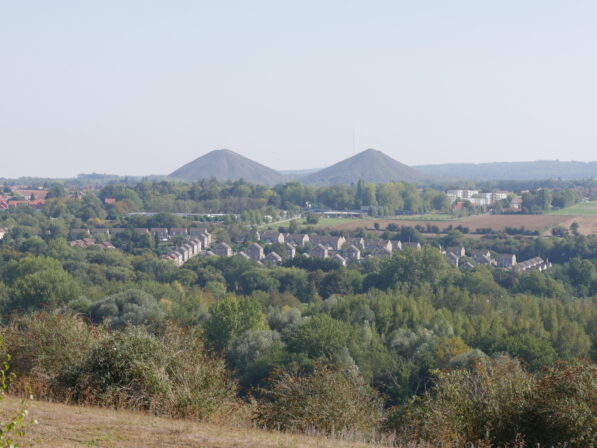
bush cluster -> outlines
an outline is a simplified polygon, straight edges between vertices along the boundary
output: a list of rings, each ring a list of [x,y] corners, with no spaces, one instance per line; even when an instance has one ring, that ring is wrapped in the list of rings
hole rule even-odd
[[[389,428],[398,431],[400,439],[433,442],[441,441],[444,446],[462,446],[471,442],[481,446],[507,446],[517,443],[527,446],[585,447],[592,446],[597,442],[597,367],[588,361],[575,361],[546,369],[541,375],[535,376],[525,371],[518,361],[503,355],[494,358],[480,357],[470,358],[467,368],[434,372],[436,384],[427,393],[413,399],[405,406],[395,411],[387,423]]]
[[[270,428],[307,432],[313,430],[327,434],[348,432],[361,435],[368,435],[373,438],[380,427],[384,417],[384,402],[379,393],[365,383],[358,372],[318,363],[310,373],[285,370],[276,372],[268,388],[261,389],[262,398],[256,414],[257,423]]]
[[[121,408],[145,410],[160,415],[203,419],[233,409],[236,405],[236,386],[229,376],[223,360],[210,355],[205,351],[202,339],[196,332],[173,327],[156,334],[150,333],[142,327],[129,327],[115,331],[89,325],[76,315],[68,314],[63,315],[41,312],[22,318],[13,320],[10,326],[4,328],[5,346],[13,354],[13,369],[19,379],[21,389],[32,388],[37,396],[74,402]]]

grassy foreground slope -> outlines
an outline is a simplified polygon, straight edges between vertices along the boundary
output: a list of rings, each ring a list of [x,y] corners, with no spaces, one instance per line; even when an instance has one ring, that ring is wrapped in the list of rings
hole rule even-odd
[[[26,447],[52,447],[56,448],[77,447],[90,447],[159,448],[163,447],[200,448],[211,448],[236,447],[240,448],[275,447],[323,447],[357,448],[371,445],[253,429],[155,417],[144,413],[114,410],[92,407],[73,406],[41,401],[27,402],[30,417],[37,420],[39,424],[25,428],[26,435],[19,445]],[[0,416],[5,417],[20,405],[20,399],[7,396],[0,404]]]

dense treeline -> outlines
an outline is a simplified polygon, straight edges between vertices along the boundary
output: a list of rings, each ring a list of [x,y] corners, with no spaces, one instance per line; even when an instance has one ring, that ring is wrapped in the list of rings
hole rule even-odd
[[[556,191],[553,193],[547,189],[543,188],[541,189],[532,190],[522,194],[522,211],[526,213],[536,213],[536,214],[551,210],[553,208],[565,208],[577,203],[582,199],[582,195],[579,191],[571,190],[564,190]]]
[[[12,355],[12,367],[20,381],[13,386],[53,399],[148,410],[156,414],[192,418],[208,418],[219,415],[249,415],[256,423],[276,428],[325,432],[353,431],[367,440],[395,432],[399,441],[420,440],[456,446],[469,442],[500,445],[517,442],[589,447],[596,435],[597,285],[597,239],[570,232],[564,237],[521,239],[492,235],[490,239],[466,240],[457,229],[440,238],[426,240],[413,229],[387,230],[383,237],[428,243],[421,250],[409,249],[346,266],[332,260],[311,259],[301,255],[277,267],[268,267],[237,257],[195,257],[180,268],[158,258],[156,241],[130,231],[114,242],[125,250],[72,247],[67,242],[71,229],[86,225],[102,225],[112,210],[101,201],[109,197],[145,208],[160,183],[149,183],[150,192],[114,185],[76,201],[67,199],[64,191],[56,186],[45,210],[18,209],[0,213],[0,226],[12,229],[0,243],[0,307],[5,352]],[[462,272],[449,264],[437,246],[457,245],[516,253],[522,259],[540,255],[558,263],[551,271],[523,273],[484,267]],[[125,224],[134,227],[174,227],[190,224],[178,216],[134,216]],[[214,238],[225,239],[237,229],[236,225],[215,226]],[[394,184],[395,201],[406,200],[410,190]],[[361,183],[353,189],[372,199],[374,191]],[[265,251],[280,250],[276,245],[265,245]],[[297,231],[295,222],[285,230]],[[363,229],[355,234],[372,236]],[[294,200],[303,201],[300,190]]]
[[[558,359],[595,356],[597,321],[592,300],[577,300],[559,279],[561,275],[570,275],[569,287],[580,288],[579,279],[593,289],[597,278],[593,261],[574,260],[552,276],[538,273],[518,274],[479,268],[472,272],[460,272],[448,264],[438,251],[431,247],[418,251],[403,251],[388,259],[371,261],[358,267],[343,267],[332,263],[322,270],[320,266],[265,268],[236,257],[195,259],[180,269],[149,255],[129,256],[119,252],[69,247],[63,239],[48,241],[39,255],[3,249],[0,288],[4,314],[45,309],[72,309],[114,329],[135,325],[149,325],[157,328],[167,321],[202,327],[210,344],[225,355],[244,387],[259,386],[274,370],[294,364],[310,369],[311,360],[332,358],[347,367],[357,368],[361,376],[374,383],[395,403],[402,403],[407,397],[425,390],[431,369],[447,367],[454,356],[479,350],[487,354],[506,352],[523,359],[531,370],[536,371]]]
[[[170,181],[147,180],[136,183],[108,183],[97,193],[87,193],[80,199],[70,199],[63,184],[54,182],[46,185],[49,189],[48,202],[45,208],[51,217],[60,218],[71,215],[85,222],[91,219],[118,218],[125,214],[143,211],[169,213],[211,213],[238,214],[243,222],[262,223],[265,216],[276,218],[283,211],[303,210],[309,208],[347,211],[359,209],[374,216],[391,216],[397,213],[410,214],[433,212],[452,213],[451,203],[442,186],[427,187],[420,189],[411,184],[400,182],[375,184],[358,181],[354,186],[338,185],[323,187],[307,186],[295,181],[270,187],[238,181],[230,183],[222,183],[213,179],[189,183]],[[561,187],[532,189],[521,192],[523,213],[541,213],[552,209],[565,208],[578,202],[584,197],[593,197],[593,187],[581,187],[569,188],[563,182]],[[477,207],[466,201],[460,214],[472,214],[485,212],[485,207]],[[510,206],[510,198],[495,202],[493,208],[498,211]],[[495,191],[492,187],[485,191]]]
[[[237,213],[249,210],[271,208],[288,210],[307,207],[320,207],[341,210],[351,210],[366,206],[380,208],[380,213],[393,214],[395,210],[402,210],[418,213],[431,210],[448,211],[451,203],[443,193],[429,188],[419,191],[414,185],[401,182],[395,182],[383,184],[371,184],[360,181],[354,186],[337,185],[325,187],[314,187],[295,182],[278,185],[272,188],[238,181],[230,184],[223,184],[215,180],[202,180],[192,184],[176,182],[141,182],[133,187],[117,184],[108,185],[102,189],[99,195],[101,199],[114,198],[121,203],[113,205],[115,210],[122,208],[132,208],[139,209],[142,205],[146,210],[169,212],[179,211]]]
[[[593,178],[571,180],[563,179],[527,180],[486,180],[471,184],[471,186],[488,190],[505,190],[520,193],[526,190],[535,190],[543,188],[547,188],[553,190],[563,190],[570,189],[580,191],[586,196],[590,197],[597,184],[597,180]]]
[[[132,191],[136,192],[143,201],[146,210],[171,212],[176,211],[188,211],[189,207],[196,211],[241,213],[242,211],[268,207],[279,208],[287,210],[309,206],[346,210],[351,210],[366,207],[373,210],[380,215],[393,215],[397,210],[415,213],[423,213],[431,210],[446,212],[450,210],[450,202],[442,192],[429,188],[420,191],[414,185],[402,182],[375,184],[358,181],[355,186],[337,185],[325,187],[314,187],[295,182],[283,184],[270,188],[264,186],[247,184],[241,181],[226,185],[213,180],[204,180],[191,185],[164,181],[157,183],[141,182],[131,190],[121,185],[107,185],[100,193],[100,198],[113,197],[122,201],[131,201],[139,205]],[[557,189],[553,191],[544,188],[538,188],[522,194],[523,202],[523,212],[536,213],[554,208],[564,208],[580,201],[583,195],[578,191],[571,189]]]
[[[323,187],[306,186],[298,182],[285,183],[272,187],[250,184],[240,181],[224,184],[214,180],[202,180],[192,184],[168,181],[154,182],[145,181],[132,186],[121,184],[108,184],[99,193],[100,199],[113,198],[118,202],[110,205],[107,210],[112,214],[135,211],[216,213],[245,213],[249,210],[267,210],[270,214],[279,209],[286,210],[301,209],[306,207],[327,208],[338,210],[352,210],[365,208],[375,215],[394,215],[396,211],[411,213],[423,213],[431,211],[447,212],[451,211],[451,204],[443,189],[425,188],[421,190],[412,184],[401,182],[392,182],[381,184],[375,184],[358,181],[354,186],[338,185]],[[526,213],[538,213],[555,208],[564,208],[580,201],[584,195],[592,196],[592,189],[587,190],[558,187],[552,189],[536,188],[521,193],[523,201],[522,210]]]
[[[37,385],[44,394],[86,402],[124,404],[172,415],[204,416],[220,410],[219,402],[234,406],[233,375],[238,381],[240,397],[252,391],[265,405],[257,411],[259,421],[296,430],[314,422],[307,414],[296,421],[283,421],[279,409],[286,408],[291,393],[320,388],[317,405],[325,407],[327,390],[344,390],[335,400],[355,400],[369,419],[355,419],[355,424],[381,426],[379,399],[410,416],[407,424],[390,416],[386,424],[401,431],[415,431],[421,438],[432,437],[435,430],[417,420],[431,406],[444,406],[434,394],[410,410],[409,396],[421,396],[437,381],[435,369],[471,368],[471,375],[487,375],[476,371],[477,362],[492,364],[504,352],[526,364],[528,382],[542,378],[541,368],[554,365],[556,359],[596,358],[597,317],[593,300],[559,297],[541,298],[508,290],[498,285],[488,269],[462,274],[447,264],[437,250],[404,251],[371,267],[368,275],[339,266],[326,272],[291,268],[266,269],[237,258],[200,259],[181,270],[148,256],[128,256],[121,253],[70,247],[58,240],[47,245],[53,256],[35,256],[6,249],[0,254],[4,315],[13,315],[4,331],[7,349],[14,348],[14,370]],[[199,369],[191,360],[205,359],[212,375],[192,389],[194,395],[184,398],[177,391],[180,369]],[[178,327],[197,329],[201,334],[176,336],[175,342],[169,332]],[[74,341],[56,340],[51,347],[33,342],[47,339],[51,333]],[[449,422],[433,423],[453,433],[450,437],[464,437]],[[378,281],[361,294],[366,277],[377,273]],[[74,311],[92,325],[79,323],[68,316]],[[319,428],[326,431],[343,420],[320,423]],[[180,354],[180,347],[195,346],[196,354]],[[168,351],[187,357],[184,362],[169,358]],[[120,373],[111,380],[106,380],[105,369]],[[60,346],[62,359],[47,351]],[[482,437],[479,427],[465,437]],[[85,345],[69,346],[77,355],[64,350],[64,343]],[[44,308],[49,314],[26,315]],[[448,387],[452,377],[439,377]],[[208,353],[220,353],[222,362]],[[204,369],[194,375],[209,375]],[[40,363],[53,362],[51,369]],[[67,325],[57,329],[48,325]],[[31,359],[31,350],[39,352]],[[131,381],[138,389],[130,390]]]

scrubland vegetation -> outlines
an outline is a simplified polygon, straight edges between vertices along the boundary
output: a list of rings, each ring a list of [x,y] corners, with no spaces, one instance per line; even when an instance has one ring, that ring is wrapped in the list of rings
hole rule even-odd
[[[355,441],[402,445],[419,442],[442,446],[463,446],[467,441],[479,446],[592,446],[597,435],[597,309],[597,238],[569,230],[565,234],[532,239],[498,235],[480,241],[464,241],[462,232],[453,230],[443,237],[426,238],[413,228],[388,229],[385,237],[424,242],[423,250],[405,249],[385,259],[375,258],[341,267],[339,262],[298,257],[271,268],[239,257],[195,257],[179,268],[159,258],[160,245],[146,237],[137,239],[131,229],[154,220],[170,228],[183,219],[169,214],[126,219],[96,198],[73,201],[59,195],[43,210],[18,209],[0,213],[0,226],[12,229],[0,243],[0,292],[2,357],[11,355],[10,366],[16,377],[8,391],[59,402],[141,411],[152,415],[207,422],[235,422],[241,425],[335,437],[341,434]],[[480,266],[466,272],[449,265],[437,245],[458,245],[519,254],[524,259],[541,254],[556,263],[548,272],[518,272]],[[130,232],[115,243],[120,249],[70,247],[66,239],[70,229],[102,223],[112,213],[113,225],[127,225]],[[212,228],[216,239],[226,240],[238,227],[229,223]],[[286,224],[286,230],[298,231],[296,222]]]

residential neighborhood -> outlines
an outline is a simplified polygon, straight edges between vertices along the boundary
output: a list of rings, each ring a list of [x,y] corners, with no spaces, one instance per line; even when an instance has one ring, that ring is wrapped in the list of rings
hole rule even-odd
[[[421,250],[421,243],[403,242],[394,240],[347,238],[340,236],[332,236],[300,234],[288,234],[272,231],[265,232],[249,231],[243,232],[235,238],[236,243],[232,245],[222,241],[217,243],[212,247],[212,234],[206,229],[178,229],[136,229],[137,232],[145,232],[167,242],[177,237],[185,236],[169,253],[165,254],[162,258],[181,266],[193,257],[200,256],[214,256],[227,257],[238,256],[267,266],[276,266],[299,255],[316,259],[329,259],[337,261],[342,265],[354,262],[358,263],[371,258],[384,258],[392,255],[392,253],[406,249]],[[476,265],[500,268],[522,272],[530,270],[543,271],[551,267],[551,263],[538,256],[518,263],[515,254],[493,253],[487,250],[473,250],[468,254],[463,246],[445,248],[440,250],[450,264],[462,270],[473,269]],[[87,248],[95,240],[88,238],[74,241],[70,244]],[[90,234],[97,235],[111,234],[109,229],[94,229]],[[75,229],[74,234],[78,235],[82,233],[82,229]],[[272,249],[273,245],[279,246],[279,253]],[[112,246],[98,244],[100,247],[111,248]],[[262,239],[265,234],[266,240]]]
[[[477,265],[483,265],[491,267],[495,267],[522,272],[532,270],[543,271],[552,267],[551,262],[540,257],[536,257],[517,263],[516,254],[497,253],[494,258],[490,251],[474,250],[468,256],[464,247],[448,247],[442,251],[448,262],[454,266],[463,269],[473,268]]]

